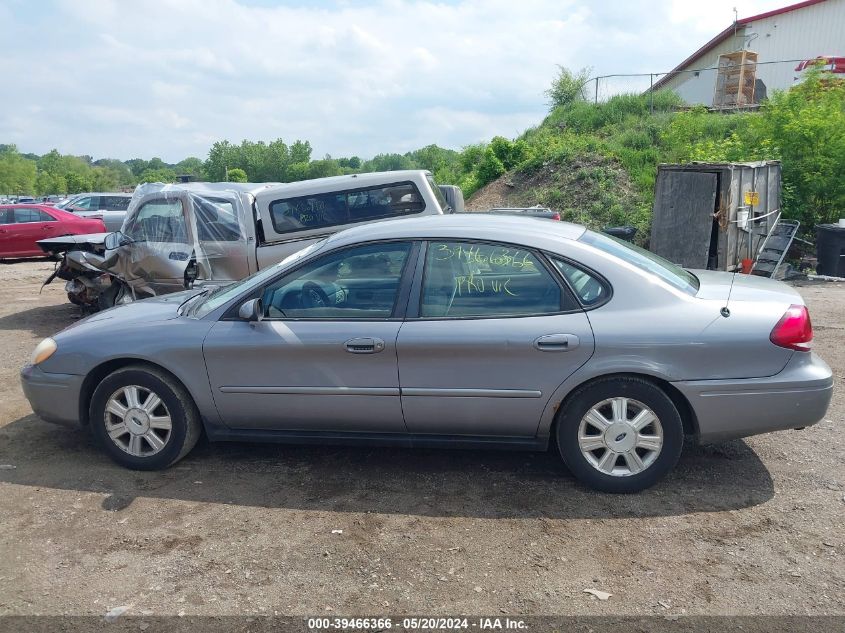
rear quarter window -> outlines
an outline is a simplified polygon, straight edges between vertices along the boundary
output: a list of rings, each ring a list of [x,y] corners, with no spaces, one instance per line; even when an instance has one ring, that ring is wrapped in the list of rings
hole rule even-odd
[[[609,299],[610,295],[610,288],[596,276],[590,273],[557,258],[552,259],[555,267],[559,270],[582,305],[588,308],[597,306]]]

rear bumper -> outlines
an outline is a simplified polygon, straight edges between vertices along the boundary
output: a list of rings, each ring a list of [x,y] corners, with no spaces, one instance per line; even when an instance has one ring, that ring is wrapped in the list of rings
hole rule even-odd
[[[672,383],[688,400],[697,418],[700,442],[716,442],[773,431],[809,426],[823,420],[831,399],[833,387],[832,372],[826,363],[813,353],[795,352],[781,372],[774,376],[754,379],[685,381]]]
[[[48,373],[33,365],[26,365],[20,372],[22,387],[25,395],[29,401],[34,413],[46,421],[67,426],[76,426],[80,425],[79,414],[79,399],[84,376],[65,374]]]

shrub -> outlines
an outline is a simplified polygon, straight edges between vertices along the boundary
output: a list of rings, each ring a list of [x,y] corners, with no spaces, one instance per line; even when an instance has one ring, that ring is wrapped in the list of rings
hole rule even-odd
[[[559,65],[558,68],[558,74],[553,81],[551,86],[545,93],[549,98],[551,108],[567,107],[576,102],[586,100],[586,85],[589,80],[589,68],[583,68],[575,73],[564,67]]]
[[[232,169],[228,170],[228,182],[244,183],[248,182],[248,178],[247,174],[243,169],[237,168]]]

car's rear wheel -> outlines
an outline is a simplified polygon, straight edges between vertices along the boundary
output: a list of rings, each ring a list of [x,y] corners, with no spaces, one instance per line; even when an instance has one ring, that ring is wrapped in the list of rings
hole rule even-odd
[[[118,463],[129,468],[141,470],[153,470],[165,468],[181,459],[193,448],[200,436],[201,426],[199,414],[193,401],[183,386],[167,374],[151,367],[134,365],[119,369],[109,375],[102,381],[93,394],[90,410],[90,421],[94,433],[107,453]]]
[[[609,377],[592,382],[577,390],[567,402],[557,421],[557,442],[562,458],[576,477],[587,485],[603,492],[620,493],[638,492],[654,484],[676,465],[683,445],[683,425],[680,415],[671,398],[658,386],[646,380],[635,377]]]

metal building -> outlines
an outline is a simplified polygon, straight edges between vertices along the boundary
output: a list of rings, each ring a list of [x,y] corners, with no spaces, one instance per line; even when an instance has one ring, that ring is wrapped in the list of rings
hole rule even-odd
[[[745,163],[718,163],[662,164],[658,166],[649,250],[669,260],[688,268],[732,271],[741,269],[743,260],[753,260],[765,238],[780,216],[781,182],[781,165],[779,161],[761,161]]]
[[[756,104],[774,89],[786,89],[793,85],[802,72],[799,60],[845,57],[845,0],[807,0],[799,3],[736,21],[705,44],[654,84],[654,89],[673,89],[688,103],[721,107],[717,86],[720,65],[724,65],[725,57],[740,50],[755,53],[755,64],[746,66],[745,70],[753,74],[754,90],[751,102],[733,104],[739,106]],[[793,60],[781,63],[772,63],[780,60]]]

